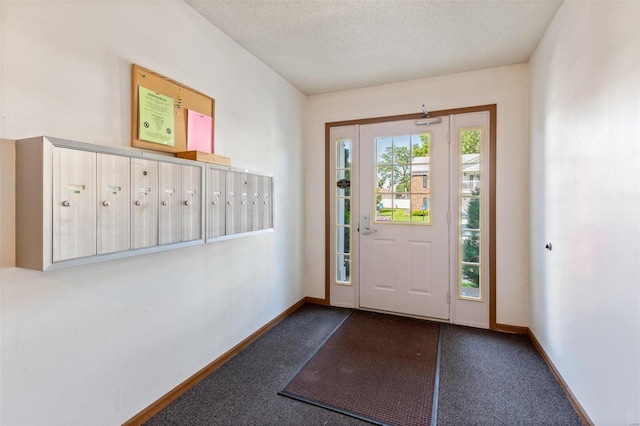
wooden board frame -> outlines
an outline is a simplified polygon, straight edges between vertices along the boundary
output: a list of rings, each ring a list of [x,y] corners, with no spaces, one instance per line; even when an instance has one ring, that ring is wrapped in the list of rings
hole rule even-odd
[[[214,153],[215,113],[215,99],[207,96],[186,86],[136,64],[132,64],[132,84],[131,103],[132,107],[131,122],[131,146],[153,150],[174,153],[187,151],[187,110],[191,110],[213,117],[213,128],[211,144]],[[174,98],[174,146],[170,146],[139,139],[139,120],[138,116],[139,102],[139,85],[161,94]]]

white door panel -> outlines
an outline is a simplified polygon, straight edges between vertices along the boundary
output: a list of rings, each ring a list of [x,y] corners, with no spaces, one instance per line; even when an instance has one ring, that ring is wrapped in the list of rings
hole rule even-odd
[[[444,117],[442,123],[427,127],[415,125],[415,120],[365,125],[360,128],[359,206],[360,210],[359,257],[360,307],[442,319],[449,319],[449,305],[447,299],[449,288],[449,169],[448,118]],[[413,155],[419,150],[414,141],[423,140],[418,136],[429,134],[429,155]]]
[[[431,275],[432,265],[431,261],[432,257],[431,242],[425,241],[409,241],[408,246],[409,252],[407,258],[408,262],[409,282],[410,286],[408,291],[419,294],[428,294],[432,293],[432,285],[433,281]]]

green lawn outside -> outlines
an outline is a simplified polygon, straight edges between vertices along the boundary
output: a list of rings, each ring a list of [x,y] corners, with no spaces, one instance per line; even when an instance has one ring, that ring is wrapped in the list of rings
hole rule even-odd
[[[377,213],[377,220],[386,220],[396,222],[411,222],[411,217],[406,209],[393,208],[395,209],[386,208],[382,208]],[[428,222],[428,213],[424,216],[418,215],[413,215],[413,222]]]

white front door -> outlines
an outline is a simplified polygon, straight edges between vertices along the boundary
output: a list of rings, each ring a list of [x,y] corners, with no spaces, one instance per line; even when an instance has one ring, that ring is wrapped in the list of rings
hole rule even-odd
[[[359,305],[363,308],[441,319],[449,319],[449,215],[450,195],[449,182],[450,146],[448,142],[449,117],[442,117],[442,122],[425,127],[416,124],[416,120],[401,121],[364,125],[360,126],[359,169],[359,233]]]

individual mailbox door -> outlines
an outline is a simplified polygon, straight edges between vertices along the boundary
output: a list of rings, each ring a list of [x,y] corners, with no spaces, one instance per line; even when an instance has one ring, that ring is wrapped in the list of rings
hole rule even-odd
[[[159,197],[160,201],[159,212],[159,245],[175,243],[182,241],[182,165],[178,164],[163,162],[159,162],[159,188],[160,192]]]
[[[131,158],[131,248],[136,249],[158,245],[158,165],[157,161],[137,158]]]
[[[53,148],[53,240],[52,261],[54,262],[96,254],[96,163],[96,154],[89,152],[64,148]]]
[[[261,176],[249,174],[247,177],[247,186],[248,198],[247,204],[248,226],[248,230],[253,231],[262,229],[260,224],[261,220],[261,212],[262,210],[259,205],[260,191],[260,182]]]
[[[228,172],[227,177],[227,212],[226,216],[227,224],[227,234],[235,234],[247,231],[247,205],[246,174],[238,172]]]
[[[207,239],[209,239],[224,235],[226,231],[225,226],[226,182],[226,171],[210,168],[208,168],[207,173],[207,235]]]
[[[261,193],[260,197],[261,215],[261,229],[268,229],[273,227],[273,198],[272,194],[273,188],[273,179],[270,177],[263,176],[260,181]]]
[[[182,240],[185,241],[197,240],[202,238],[202,167],[182,165]]]
[[[97,254],[102,254],[130,250],[130,161],[129,157],[97,153],[97,203],[96,207],[97,215]]]
[[[237,182],[238,188],[237,186],[240,197],[239,202],[240,200],[239,215],[239,232],[247,232],[251,230],[250,219],[251,221],[249,206],[250,201],[249,194],[249,175],[242,173],[239,178]]]

